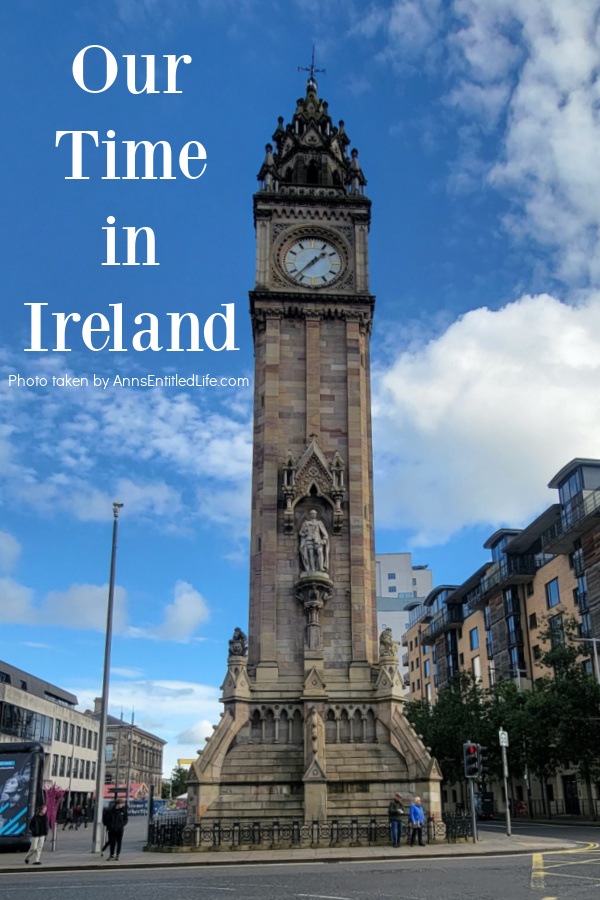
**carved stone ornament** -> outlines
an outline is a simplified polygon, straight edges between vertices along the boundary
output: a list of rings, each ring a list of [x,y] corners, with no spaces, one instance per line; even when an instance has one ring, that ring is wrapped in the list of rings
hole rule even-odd
[[[333,508],[333,533],[338,534],[342,531],[343,517],[342,505],[345,495],[345,463],[337,451],[329,463],[326,459],[314,436],[298,463],[290,449],[287,454],[282,467],[281,491],[284,502],[284,530],[288,535],[294,532],[294,508],[300,500],[315,494],[328,499]],[[303,565],[305,572],[309,570],[303,559]],[[320,570],[327,571],[327,567]]]
[[[391,627],[385,627],[382,631],[379,638],[379,655],[381,659],[395,658],[398,644],[397,642],[393,640],[393,635]]]
[[[248,648],[247,641],[247,637],[243,631],[237,626],[234,630],[232,638],[229,641],[229,657],[236,656],[246,656]]]
[[[302,603],[307,622],[305,633],[305,644],[308,649],[317,651],[322,649],[322,633],[319,619],[322,609],[332,593],[332,584],[327,574],[317,574],[301,577],[301,581],[297,584],[295,592],[296,598]]]

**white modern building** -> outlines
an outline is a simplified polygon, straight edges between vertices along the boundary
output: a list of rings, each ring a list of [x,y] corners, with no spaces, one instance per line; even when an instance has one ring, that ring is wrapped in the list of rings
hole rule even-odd
[[[400,644],[402,637],[408,625],[410,612],[420,606],[433,588],[433,572],[425,565],[413,565],[411,552],[376,554],[376,583],[378,628],[379,634],[386,627],[391,627],[394,640]],[[405,652],[400,658],[399,669],[406,685],[409,676],[408,663],[408,656]]]
[[[43,779],[45,788],[52,785],[62,788],[65,792],[64,806],[89,806],[95,791],[96,768],[98,755],[98,722],[76,709],[78,700],[75,695],[0,660],[0,742],[36,741],[43,745],[45,756]]]

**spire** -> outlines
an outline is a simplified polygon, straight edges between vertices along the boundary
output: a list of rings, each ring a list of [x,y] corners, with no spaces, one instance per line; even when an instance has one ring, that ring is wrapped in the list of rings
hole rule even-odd
[[[319,186],[350,197],[363,194],[366,180],[359,164],[356,150],[349,156],[350,139],[346,133],[343,119],[336,128],[329,113],[328,102],[319,98],[315,73],[326,71],[315,67],[314,47],[310,67],[298,67],[298,71],[308,72],[305,97],[299,97],[291,122],[286,125],[284,118],[280,116],[271,143],[266,145],[264,161],[258,174],[261,192],[287,193],[295,187]]]
[[[315,48],[313,44],[311,63],[310,67],[298,67],[298,71],[309,72],[309,77],[306,84],[307,94],[311,92],[317,95],[318,89],[318,85],[314,77],[315,73],[321,73],[326,74],[326,69],[323,68],[319,69],[315,67]]]

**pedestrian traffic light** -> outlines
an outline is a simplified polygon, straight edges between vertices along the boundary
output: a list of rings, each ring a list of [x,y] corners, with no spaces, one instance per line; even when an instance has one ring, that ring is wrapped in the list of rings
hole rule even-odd
[[[464,766],[464,773],[466,778],[479,778],[479,749],[478,745],[468,740],[463,746]]]
[[[485,777],[489,773],[488,754],[488,747],[481,745],[477,745],[478,755],[478,773],[480,777]]]

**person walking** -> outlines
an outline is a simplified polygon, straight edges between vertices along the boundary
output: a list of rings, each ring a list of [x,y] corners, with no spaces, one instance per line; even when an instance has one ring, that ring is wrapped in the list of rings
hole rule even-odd
[[[47,806],[41,805],[30,821],[29,826],[29,830],[32,836],[30,848],[24,860],[25,864],[29,864],[30,858],[35,857],[32,865],[41,865],[41,855],[45,840],[49,832],[49,821],[47,813]]]
[[[109,860],[119,860],[120,855],[124,829],[128,821],[128,815],[124,800],[118,799],[113,806],[108,812],[106,819],[109,846],[110,850]]]
[[[411,828],[411,834],[410,845],[414,846],[416,838],[418,837],[419,846],[424,846],[423,837],[423,829],[425,822],[425,816],[420,797],[416,796],[410,807],[409,814],[409,820]]]
[[[400,793],[396,793],[394,797],[390,802],[388,808],[388,813],[390,828],[390,834],[393,847],[397,848],[400,846],[402,834],[402,817],[405,813]]]

